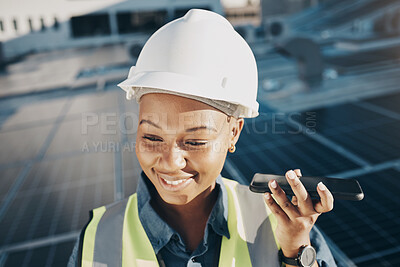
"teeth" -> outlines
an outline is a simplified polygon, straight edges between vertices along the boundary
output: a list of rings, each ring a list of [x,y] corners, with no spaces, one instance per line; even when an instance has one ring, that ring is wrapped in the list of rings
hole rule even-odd
[[[185,181],[185,179],[181,180],[173,181],[169,181],[165,179],[163,179],[167,184],[172,185],[177,185]]]

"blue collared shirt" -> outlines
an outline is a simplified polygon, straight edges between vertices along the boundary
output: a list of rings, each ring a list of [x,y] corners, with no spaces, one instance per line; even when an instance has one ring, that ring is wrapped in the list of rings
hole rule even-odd
[[[180,235],[163,220],[152,207],[150,203],[153,195],[157,193],[154,187],[143,172],[139,181],[137,191],[139,218],[156,254],[160,255],[166,266],[181,267],[185,266],[189,267],[212,266],[218,266],[220,248],[221,244],[222,236],[230,237],[227,223],[228,207],[227,192],[220,175],[216,180],[216,185],[215,190],[218,190],[218,197],[209,217],[205,228],[203,241],[199,245],[196,250],[192,252],[187,249]],[[320,231],[314,226],[310,233],[310,240],[317,253],[317,261],[320,267],[327,267],[336,266],[334,259]],[[68,266],[75,266],[79,240],[77,241],[69,262]]]

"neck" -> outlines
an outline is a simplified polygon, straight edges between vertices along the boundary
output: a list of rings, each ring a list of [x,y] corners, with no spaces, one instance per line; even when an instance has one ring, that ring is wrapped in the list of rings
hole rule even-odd
[[[215,188],[215,183],[207,189],[189,203],[182,205],[175,205],[164,202],[158,194],[155,200],[152,204],[153,207],[160,216],[174,229],[178,232],[183,239],[187,247],[190,251],[194,251],[198,246],[204,236],[204,231],[210,214],[214,206],[218,196],[218,192]]]

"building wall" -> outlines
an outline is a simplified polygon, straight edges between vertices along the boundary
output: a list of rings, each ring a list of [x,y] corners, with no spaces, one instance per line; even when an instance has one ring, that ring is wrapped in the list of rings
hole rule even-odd
[[[205,0],[201,1],[189,0],[98,0],[94,1],[76,0],[13,0],[12,4],[0,1],[0,40],[3,44],[3,54],[5,58],[12,58],[25,53],[63,48],[96,45],[100,45],[119,42],[131,41],[136,37],[141,41],[149,36],[149,34],[118,34],[117,15],[120,12],[140,12],[164,9],[167,13],[167,21],[174,19],[174,11],[179,8],[206,7],[221,14],[223,10],[219,0]],[[102,36],[93,36],[76,38],[72,32],[71,23],[71,18],[86,15],[94,15],[97,14],[107,14],[109,19],[110,34]],[[16,21],[17,29],[15,29],[14,20]],[[32,31],[30,25],[29,20],[31,19]],[[44,27],[41,26],[43,21]]]
[[[308,7],[312,4],[316,4],[313,2],[317,2],[319,1],[307,0],[262,0],[261,2],[262,10],[262,14],[263,18],[267,18],[271,16],[287,15],[295,13],[300,11],[307,7]]]

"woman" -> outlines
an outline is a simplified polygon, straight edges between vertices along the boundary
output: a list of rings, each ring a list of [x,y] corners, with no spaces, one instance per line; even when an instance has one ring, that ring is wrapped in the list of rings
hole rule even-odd
[[[93,211],[91,220],[84,230],[70,260],[70,265],[95,266],[279,266],[283,260],[289,266],[336,266],[322,236],[313,226],[319,214],[332,210],[334,197],[322,183],[317,187],[321,201],[313,203],[300,181],[301,173],[299,169],[287,171],[286,176],[296,195],[290,202],[275,180],[269,184],[274,197],[251,193],[248,188],[220,176],[228,150],[233,154],[244,123],[244,118],[258,116],[257,89],[257,69],[254,56],[246,43],[224,17],[209,11],[192,9],[183,17],[169,23],[161,28],[148,40],[139,57],[136,66],[132,67],[127,80],[118,85],[127,92],[127,99],[135,98],[140,103],[139,120],[136,143],[136,155],[143,170],[136,193],[127,199]]]

